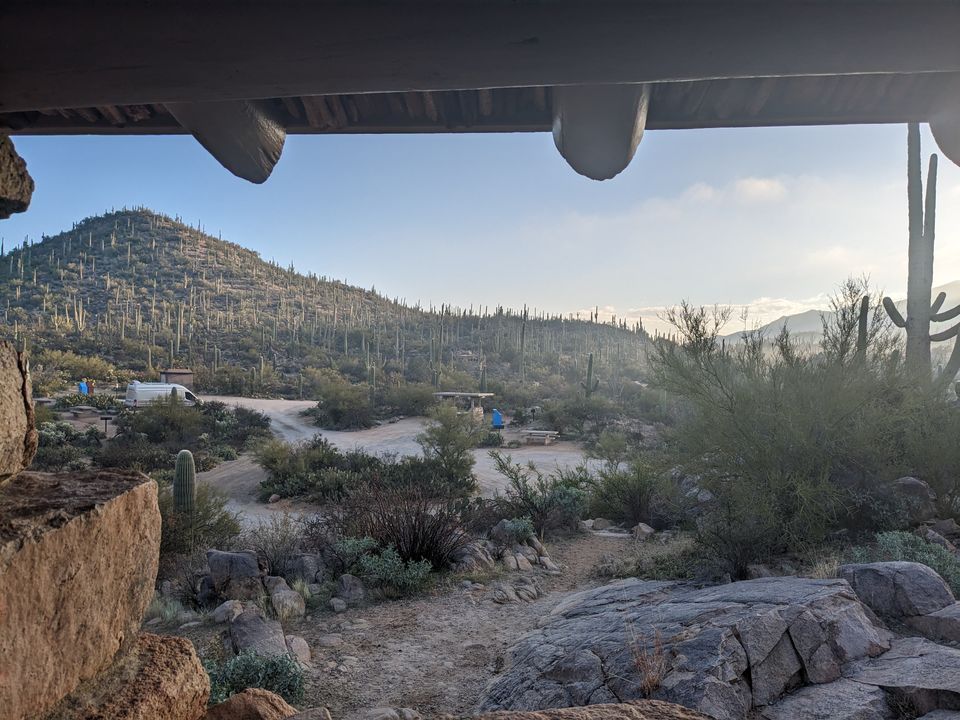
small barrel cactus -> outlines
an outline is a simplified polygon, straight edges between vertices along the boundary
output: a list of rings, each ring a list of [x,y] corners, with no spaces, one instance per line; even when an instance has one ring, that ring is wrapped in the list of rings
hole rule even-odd
[[[175,511],[179,514],[185,514],[190,515],[194,512],[196,500],[196,472],[193,454],[188,450],[181,450],[178,454],[176,460],[174,484],[173,483],[174,505]]]

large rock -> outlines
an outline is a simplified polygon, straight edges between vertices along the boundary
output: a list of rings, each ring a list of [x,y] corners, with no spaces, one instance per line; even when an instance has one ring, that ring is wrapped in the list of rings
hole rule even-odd
[[[0,220],[8,218],[15,213],[24,212],[29,206],[34,188],[34,183],[27,170],[26,164],[16,151],[10,138],[0,134]]]
[[[326,567],[321,556],[315,553],[302,553],[294,556],[287,561],[282,574],[291,581],[300,580],[308,584],[322,582],[326,574]]]
[[[247,551],[239,552],[227,552],[216,550],[209,550],[206,555],[211,577],[215,591],[223,598],[241,600],[255,599],[264,594],[262,575],[255,553]]]
[[[467,573],[492,571],[496,566],[496,562],[487,548],[482,542],[471,542],[456,550],[451,556],[449,563],[451,571]]]
[[[758,714],[764,720],[891,720],[895,717],[887,701],[886,694],[881,688],[845,679],[841,679],[827,684],[807,686],[787,696],[775,705],[762,708]]]
[[[29,375],[24,355],[18,352],[10,342],[2,341],[0,345],[0,486],[11,477],[29,467],[37,450],[38,436],[34,426],[34,412]]]
[[[907,624],[926,637],[938,642],[960,643],[960,603],[955,603],[928,615],[912,617],[907,619]]]
[[[265,657],[287,654],[288,650],[282,627],[278,621],[267,619],[260,608],[254,606],[246,609],[231,622],[229,630],[229,635],[233,651],[238,654],[248,650]]]
[[[849,582],[859,598],[878,615],[886,619],[903,620],[910,617],[930,614],[953,604],[955,599],[949,587],[943,579],[928,566],[918,563],[897,561],[845,565],[840,567],[840,576]]]
[[[890,498],[902,505],[907,512],[911,520],[915,522],[922,522],[936,517],[936,494],[926,482],[915,477],[905,476],[889,482],[882,488]]]
[[[652,689],[654,697],[685,705],[722,720],[741,720],[752,707],[772,703],[783,693],[805,682],[830,682],[840,677],[843,663],[884,652],[889,646],[890,633],[876,625],[845,581],[783,577],[759,579],[700,589],[674,583],[630,579],[571,596],[557,605],[538,629],[523,637],[511,650],[511,666],[488,686],[481,701],[481,710],[531,710],[636,699]],[[648,667],[648,677],[637,668]]]
[[[356,576],[349,574],[343,574],[338,578],[335,594],[336,597],[340,598],[351,605],[363,601],[366,596],[366,590],[362,581]]]
[[[879,657],[857,661],[844,669],[844,675],[855,682],[875,686],[908,701],[919,715],[939,709],[950,710],[960,710],[960,650],[943,646],[922,638],[901,638],[894,641],[890,650]]]
[[[270,600],[276,616],[283,620],[303,618],[306,607],[303,596],[290,588],[282,577],[266,577],[264,583],[270,595]]]
[[[281,697],[269,691],[258,688],[250,688],[233,695],[225,701],[214,706],[209,709],[204,720],[285,720],[297,714],[297,710],[291,706]]]
[[[123,654],[105,673],[84,684],[59,704],[45,720],[199,720],[204,717],[210,690],[209,679],[200,662],[190,641],[183,638],[141,634],[129,653]]]
[[[495,712],[474,716],[474,720],[710,720],[706,715],[675,704],[653,700],[644,700],[631,703],[617,704],[599,704],[586,707],[562,708],[530,712]]]
[[[85,681],[110,667],[117,652],[132,645],[153,593],[159,558],[160,526],[156,483],[141,474],[103,471],[71,474],[21,473],[0,489],[0,707],[6,718],[37,717]]]

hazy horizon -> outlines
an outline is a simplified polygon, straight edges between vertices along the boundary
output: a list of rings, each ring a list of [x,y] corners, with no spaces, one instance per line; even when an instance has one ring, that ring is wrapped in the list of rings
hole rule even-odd
[[[587,315],[592,309],[657,328],[657,314],[680,301],[748,307],[751,321],[762,325],[785,315],[826,307],[830,293],[848,275],[869,274],[874,285],[899,298],[906,287],[906,126],[877,126],[664,131],[647,132],[632,165],[616,179],[599,184],[575,175],[559,157],[548,134],[291,137],[274,175],[261,187],[231,177],[189,137],[15,137],[15,142],[37,183],[32,207],[0,225],[7,245],[69,229],[74,221],[115,208],[144,205],[259,252],[265,258],[422,304],[528,306],[554,313]],[[940,164],[935,285],[960,277],[960,169],[947,161]],[[937,147],[924,129],[924,160]]]

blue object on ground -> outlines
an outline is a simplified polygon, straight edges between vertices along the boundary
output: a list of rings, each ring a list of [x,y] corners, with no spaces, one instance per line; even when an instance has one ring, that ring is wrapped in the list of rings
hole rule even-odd
[[[497,409],[492,409],[492,429],[504,429],[503,417],[501,412]]]

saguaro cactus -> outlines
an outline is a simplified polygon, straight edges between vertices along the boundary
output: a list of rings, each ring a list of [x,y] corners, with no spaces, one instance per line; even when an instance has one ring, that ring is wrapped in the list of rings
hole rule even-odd
[[[587,398],[591,397],[594,392],[598,389],[599,381],[594,379],[593,374],[594,356],[591,352],[588,357],[587,375],[585,381],[581,383]]]
[[[174,509],[177,514],[192,515],[195,510],[196,498],[196,472],[193,454],[188,450],[182,450],[177,454],[173,487],[174,501]]]
[[[928,380],[931,372],[931,343],[957,338],[952,354],[940,377],[948,384],[960,369],[960,322],[947,330],[930,334],[930,323],[948,321],[960,316],[960,305],[945,311],[940,311],[947,295],[941,292],[931,304],[935,230],[937,154],[930,155],[926,194],[924,198],[921,174],[920,141],[919,126],[916,122],[908,125],[908,193],[909,225],[907,314],[905,319],[888,296],[883,299],[884,308],[895,325],[907,331],[906,363],[921,379]]]

